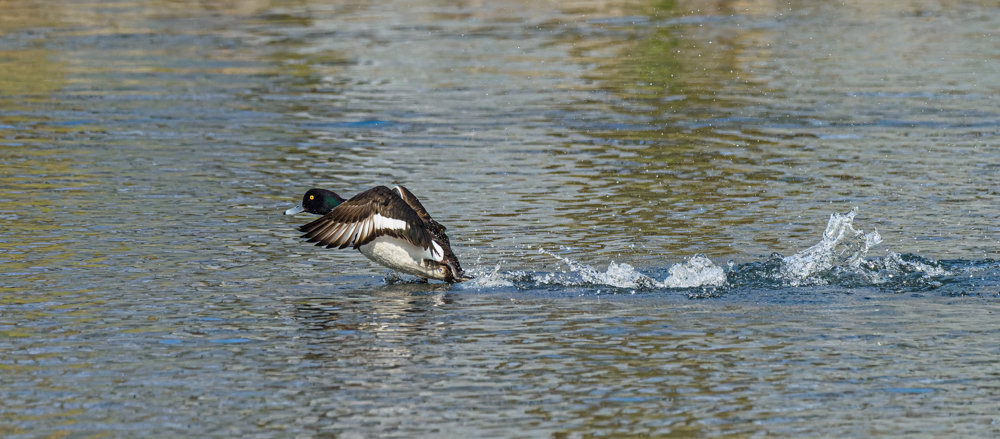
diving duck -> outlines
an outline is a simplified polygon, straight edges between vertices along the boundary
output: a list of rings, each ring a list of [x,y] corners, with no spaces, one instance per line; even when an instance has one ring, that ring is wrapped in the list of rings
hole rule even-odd
[[[469,280],[451,249],[449,239],[445,232],[445,227],[431,218],[419,201],[409,190],[400,185],[392,189],[383,186],[376,186],[346,200],[332,191],[315,188],[309,190],[304,194],[301,205],[285,210],[285,215],[293,215],[303,211],[324,216],[298,228],[310,242],[329,248],[354,248],[373,261],[394,270],[426,279],[435,279],[451,283]]]

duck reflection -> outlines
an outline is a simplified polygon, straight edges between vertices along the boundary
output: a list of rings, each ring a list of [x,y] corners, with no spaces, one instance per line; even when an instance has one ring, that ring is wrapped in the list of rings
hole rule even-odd
[[[302,337],[311,341],[308,358],[313,360],[358,362],[367,366],[392,367],[407,363],[415,354],[415,346],[436,339],[435,335],[447,326],[446,313],[440,312],[455,304],[454,295],[448,293],[452,287],[447,284],[406,283],[401,282],[340,293],[334,298],[327,297],[303,301],[296,304],[295,317],[302,327]]]

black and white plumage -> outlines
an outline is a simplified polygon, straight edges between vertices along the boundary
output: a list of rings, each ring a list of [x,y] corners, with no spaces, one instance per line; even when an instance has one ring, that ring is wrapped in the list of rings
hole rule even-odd
[[[304,195],[302,206],[287,210],[286,215],[306,211],[324,216],[298,228],[304,233],[303,237],[319,246],[343,249],[349,247],[357,249],[371,260],[398,271],[428,279],[456,282],[468,280],[452,250],[444,226],[432,219],[417,198],[402,185],[391,189],[384,186],[376,186],[345,200],[331,191],[312,189]]]

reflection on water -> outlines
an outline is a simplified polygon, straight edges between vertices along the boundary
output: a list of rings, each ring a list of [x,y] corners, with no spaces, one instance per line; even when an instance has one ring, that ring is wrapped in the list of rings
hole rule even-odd
[[[995,5],[982,1],[835,2],[707,1],[537,2],[165,1],[3,1],[0,17],[0,239],[0,436],[190,436],[484,436],[687,435],[868,436],[894,433],[942,436],[995,436],[995,302],[998,291],[998,112],[993,98],[1000,89]],[[478,280],[459,285],[417,283],[388,274],[355,252],[322,250],[299,241],[295,220],[280,215],[307,187],[324,186],[348,194],[377,184],[406,184],[449,230],[455,251]]]

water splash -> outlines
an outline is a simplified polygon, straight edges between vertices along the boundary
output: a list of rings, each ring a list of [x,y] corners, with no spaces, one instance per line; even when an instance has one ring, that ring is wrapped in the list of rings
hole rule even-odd
[[[837,267],[859,268],[871,247],[883,241],[877,231],[866,233],[853,227],[853,221],[858,211],[856,207],[846,214],[833,213],[828,222],[826,229],[820,242],[805,250],[783,259],[780,274],[792,287],[816,281],[813,275]]]
[[[657,287],[658,283],[654,279],[639,272],[629,264],[610,262],[606,271],[602,272],[588,265],[577,262],[565,257],[540,249],[539,252],[558,259],[569,267],[571,272],[579,276],[582,284],[599,285],[627,289],[647,289]],[[546,279],[550,281],[554,280],[558,283],[562,283],[567,279]]]
[[[668,288],[690,288],[711,286],[716,287],[724,285],[727,279],[724,269],[716,265],[706,256],[702,254],[696,254],[684,262],[675,264],[669,268],[669,276],[659,285]]]
[[[895,253],[890,253],[886,257],[869,259],[863,262],[853,271],[862,277],[862,282],[870,285],[904,287],[926,289],[932,289],[943,285],[942,279],[953,274],[948,270],[942,267],[939,262],[925,259],[910,255],[902,255]]]
[[[704,254],[696,254],[670,266],[666,277],[659,281],[627,263],[609,262],[607,268],[603,270],[542,249],[537,252],[556,259],[565,266],[565,270],[544,272],[520,271],[502,271],[503,262],[484,270],[475,268],[471,271],[476,277],[462,286],[472,288],[516,288],[520,290],[530,290],[548,286],[593,288],[599,293],[606,287],[615,293],[624,290],[630,292],[685,289],[689,298],[719,297],[737,291],[770,290],[814,286],[840,286],[846,288],[876,288],[887,291],[928,291],[947,285],[964,284],[954,279],[969,277],[965,269],[918,256],[886,252],[886,256],[869,257],[869,252],[883,240],[877,231],[866,232],[853,224],[859,209],[854,208],[846,213],[835,213],[831,215],[819,242],[790,256],[776,254],[769,258],[737,265],[731,262],[727,267],[718,266]],[[988,273],[997,268],[990,260],[985,269]]]
[[[716,265],[705,255],[697,254],[680,263],[675,264],[669,268],[669,276],[661,282],[641,272],[630,264],[611,261],[606,270],[602,271],[593,267],[539,248],[539,253],[555,258],[568,267],[566,271],[534,274],[520,271],[507,273],[500,272],[499,265],[492,272],[474,280],[470,286],[508,286],[521,284],[573,286],[604,286],[617,289],[644,290],[671,288],[721,287],[726,281],[726,273],[722,268]]]
[[[836,285],[848,288],[869,287],[898,291],[929,290],[943,285],[942,279],[953,274],[936,261],[911,255],[902,255],[889,251],[882,257],[868,257],[869,251],[883,241],[877,230],[866,233],[854,226],[854,219],[859,209],[853,208],[850,212],[832,214],[820,241],[815,245],[787,257],[777,256],[765,261],[745,264],[730,270],[728,285],[733,288],[747,286],[770,288],[795,287],[814,285]]]
[[[510,278],[510,274],[501,272],[502,261],[496,265],[491,272],[482,272],[474,268],[468,272],[474,276],[471,280],[464,283],[464,286],[476,288],[492,288],[509,287],[514,286],[514,282]]]

